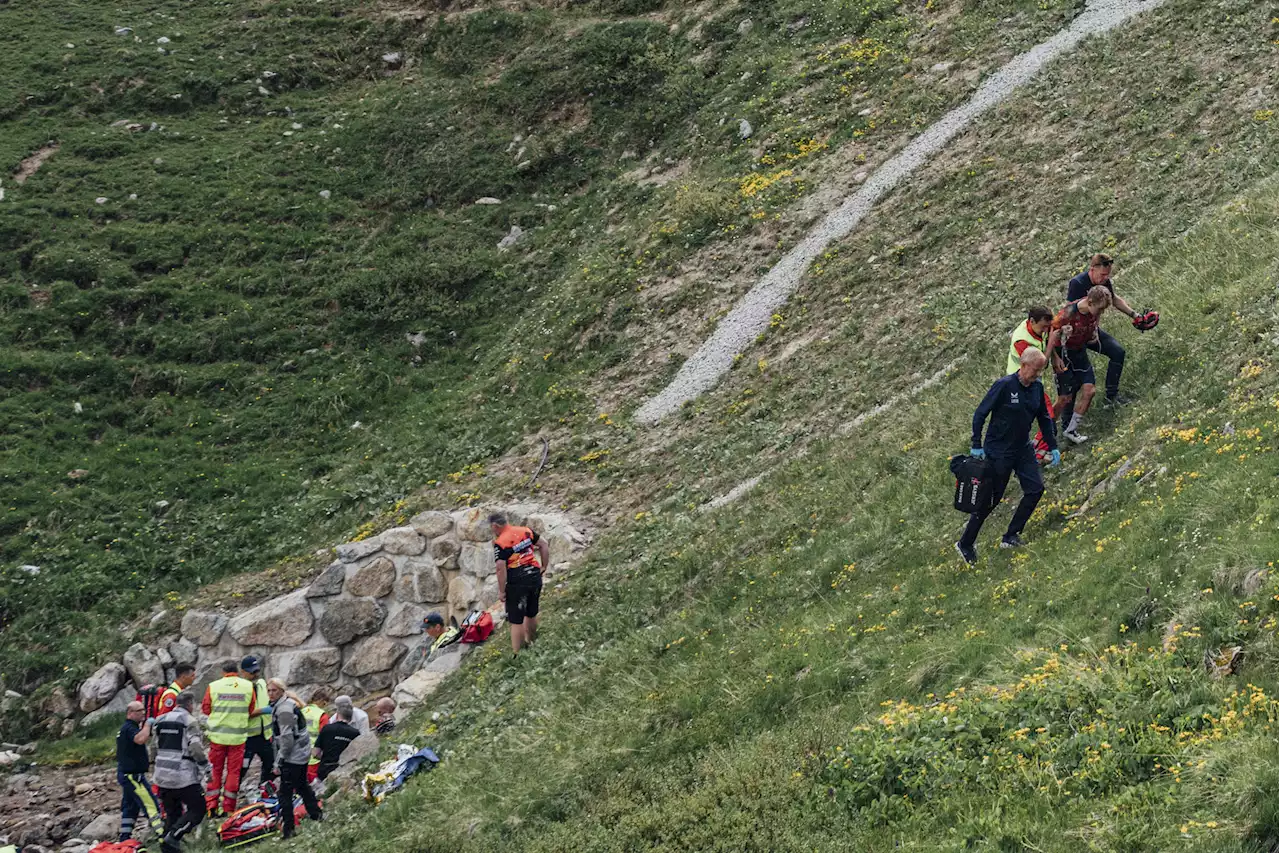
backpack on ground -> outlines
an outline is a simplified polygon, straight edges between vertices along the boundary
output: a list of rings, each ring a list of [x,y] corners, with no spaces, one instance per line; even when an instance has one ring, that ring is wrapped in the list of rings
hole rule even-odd
[[[142,703],[145,710],[145,719],[153,719],[161,716],[161,698],[166,688],[158,685],[146,684],[139,689],[135,697],[135,701]]]
[[[278,789],[275,783],[268,779],[259,788],[260,799],[237,810],[217,827],[217,835],[221,846],[227,849],[249,845],[278,831],[281,827]],[[299,824],[309,816],[300,795],[295,792],[292,805],[295,825]]]
[[[492,634],[494,627],[492,614],[487,611],[471,611],[463,621],[462,626],[462,632],[459,642],[473,644],[484,642]]]
[[[130,839],[126,841],[103,841],[99,842],[89,849],[88,853],[145,853],[146,849],[140,840]]]
[[[950,468],[956,479],[954,502],[955,509],[965,513],[972,514],[988,507],[979,506],[983,495],[981,488],[987,473],[987,466],[985,460],[968,455],[957,455],[950,459]],[[990,504],[990,494],[986,493],[986,502]]]

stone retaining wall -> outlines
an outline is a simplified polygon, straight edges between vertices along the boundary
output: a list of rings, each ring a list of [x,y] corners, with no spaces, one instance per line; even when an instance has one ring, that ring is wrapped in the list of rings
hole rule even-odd
[[[433,610],[460,621],[472,609],[487,609],[499,603],[488,516],[494,508],[475,508],[458,511],[427,511],[413,517],[407,525],[386,530],[369,538],[336,546],[336,559],[307,586],[239,612],[221,612],[194,606],[183,615],[180,635],[154,649],[136,643],[119,663],[107,663],[78,688],[78,708],[88,721],[132,698],[135,684],[171,682],[176,665],[189,662],[197,665],[197,691],[221,675],[221,662],[253,654],[262,658],[266,677],[280,677],[305,697],[321,685],[358,697],[391,690],[412,675],[405,664],[421,660],[417,646],[430,642],[423,632],[422,619]],[[528,526],[549,542],[549,575],[561,570],[587,545],[587,539],[566,516],[527,506],[500,507],[514,523]],[[425,697],[421,676],[396,694],[412,703]]]

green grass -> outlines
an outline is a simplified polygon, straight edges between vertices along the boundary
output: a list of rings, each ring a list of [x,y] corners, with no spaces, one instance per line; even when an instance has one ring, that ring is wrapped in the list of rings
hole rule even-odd
[[[65,0],[0,21],[22,46],[3,57],[0,158],[14,165],[52,140],[60,147],[25,184],[6,186],[9,215],[0,227],[0,327],[4,334],[0,411],[8,427],[0,452],[7,501],[0,516],[0,628],[27,641],[3,644],[0,670],[7,685],[25,691],[80,677],[138,636],[130,621],[141,609],[231,574],[312,553],[433,480],[506,452],[545,424],[590,433],[611,371],[627,371],[652,315],[636,300],[637,282],[675,269],[806,192],[807,163],[820,170],[822,146],[870,134],[867,120],[846,121],[850,96],[894,105],[883,147],[966,96],[899,73],[916,49],[989,68],[1062,25],[1075,4],[1016,2],[951,17],[941,9],[909,12],[890,3],[750,5],[710,15],[671,3],[413,16],[374,3],[155,5],[145,11]],[[691,203],[683,184],[651,188],[618,177],[638,163],[685,163],[708,200]],[[774,160],[795,172],[754,197],[739,189]],[[521,252],[498,253],[495,243],[516,222],[532,233]],[[761,129],[748,145],[724,111],[747,116]],[[388,78],[379,56],[400,49],[407,68]],[[499,207],[472,205],[483,194],[502,197]],[[679,300],[696,306],[701,289],[688,287]],[[83,614],[80,620],[46,620],[46,612]]]
[[[542,645],[512,664],[498,642],[458,678],[417,719],[418,738],[446,755],[433,776],[373,810],[345,805],[341,814],[369,813],[346,829],[328,825],[308,848],[335,851],[359,839],[372,849],[482,849],[502,839],[530,850],[898,849],[1167,850],[1267,850],[1274,841],[1276,786],[1275,353],[1266,328],[1274,309],[1276,191],[1270,179],[1165,249],[1162,260],[1130,272],[1126,285],[1156,294],[1170,324],[1132,343],[1134,383],[1149,390],[1121,417],[1100,417],[1092,447],[1067,453],[1064,470],[1048,474],[1049,494],[1029,529],[1030,548],[1014,555],[993,548],[1008,506],[994,516],[980,543],[984,559],[974,571],[958,566],[949,545],[962,519],[947,506],[946,455],[958,445],[955,406],[986,386],[985,372],[972,367],[911,405],[915,417],[887,417],[847,439],[822,441],[805,460],[784,464],[742,501],[708,516],[659,511],[621,527],[598,545],[587,572],[551,597]],[[1141,452],[1143,461],[1078,519],[1070,516],[1089,488]],[[1220,681],[1205,675],[1203,657],[1235,644],[1246,650],[1242,670]],[[1266,569],[1261,588],[1246,595],[1239,586],[1253,568]],[[1222,283],[1209,291],[1199,284],[1211,269]]]
[[[145,635],[144,610],[294,585],[315,549],[415,507],[520,496],[533,434],[552,439],[538,496],[609,522],[585,565],[549,594],[545,637],[518,665],[503,660],[501,636],[404,731],[444,751],[444,765],[370,814],[342,802],[307,849],[466,849],[515,844],[531,850],[750,849],[1268,850],[1275,842],[1275,202],[1274,21],[1243,2],[1209,8],[1178,0],[1084,46],[979,122],[823,258],[769,330],[721,386],[654,431],[638,430],[626,413],[665,382],[738,295],[808,227],[814,190],[883,161],[1013,55],[1058,30],[1081,3],[757,3],[703,9],[675,3],[615,2],[419,14],[384,3],[157,5],[145,12],[65,0],[24,11],[21,47],[0,57],[0,156],[13,165],[52,139],[60,148],[24,186],[7,182],[0,242],[1,416],[0,617],[3,682],[36,695],[4,728],[14,738],[39,728],[38,699]],[[1090,414],[1095,441],[1051,475],[1026,555],[995,551],[996,516],[977,570],[959,571],[948,548],[962,518],[946,508],[946,456],[963,449],[970,411],[1003,362],[1006,334],[1028,302],[1053,301],[1085,256],[1102,246],[1120,255],[1120,292],[1163,313],[1160,329],[1144,336],[1106,321],[1130,349],[1131,410]],[[961,356],[960,370],[943,384],[842,436],[852,420]],[[690,510],[757,473],[764,482],[738,503],[707,516]],[[1203,672],[1203,656],[1240,645],[1243,671],[1217,682]],[[42,747],[42,756],[105,756],[97,735]],[[1072,519],[1088,492],[1141,452],[1136,471]],[[513,253],[494,248],[513,223],[530,235]],[[407,67],[388,77],[379,56],[395,48]],[[627,177],[638,168],[677,176],[663,185]],[[120,118],[164,127],[136,133],[109,125]],[[1251,570],[1265,568],[1261,590],[1241,594]]]

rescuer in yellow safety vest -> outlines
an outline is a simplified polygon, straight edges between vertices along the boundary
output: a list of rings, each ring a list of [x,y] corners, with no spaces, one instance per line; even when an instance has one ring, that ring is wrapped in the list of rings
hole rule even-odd
[[[208,685],[201,707],[207,718],[206,732],[210,742],[209,758],[212,764],[212,776],[205,795],[211,812],[229,814],[235,810],[238,797],[245,742],[247,738],[250,716],[257,709],[255,692],[253,684],[237,675],[237,661],[229,660],[222,665],[223,677]]]

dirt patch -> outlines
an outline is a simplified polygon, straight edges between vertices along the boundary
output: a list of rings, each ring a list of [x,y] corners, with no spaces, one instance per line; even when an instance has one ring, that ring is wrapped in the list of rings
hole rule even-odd
[[[22,184],[32,175],[59,149],[59,143],[49,143],[39,149],[33,154],[20,162],[13,176],[15,183]]]

